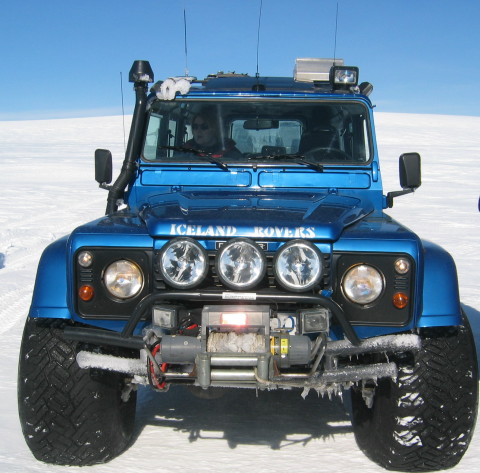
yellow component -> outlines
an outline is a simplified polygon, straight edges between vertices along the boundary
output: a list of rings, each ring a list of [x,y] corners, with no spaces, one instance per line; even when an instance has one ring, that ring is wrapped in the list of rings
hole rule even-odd
[[[275,337],[271,337],[270,344],[270,348],[272,356],[273,355],[275,355],[275,350],[276,346],[275,341]]]
[[[287,355],[289,351],[289,343],[288,336],[284,336],[276,337],[272,336],[270,340],[270,350],[272,355]]]

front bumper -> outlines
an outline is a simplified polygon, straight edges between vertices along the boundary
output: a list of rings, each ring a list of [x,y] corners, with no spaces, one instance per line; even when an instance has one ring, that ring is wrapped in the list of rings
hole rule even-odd
[[[321,296],[289,295],[290,299],[329,308],[329,317],[347,328],[348,336],[343,340],[335,341],[328,338],[328,323],[322,333],[289,333],[285,330],[270,329],[271,305],[218,305],[204,306],[200,331],[197,336],[170,334],[160,327],[153,324],[145,329],[142,336],[134,335],[134,330],[146,310],[158,302],[178,298],[176,291],[146,297],[121,333],[72,325],[64,330],[64,334],[67,339],[108,349],[92,351],[88,348],[79,350],[77,361],[81,368],[110,370],[130,375],[135,383],[150,384],[162,391],[171,384],[191,384],[202,388],[217,387],[247,387],[261,389],[292,388],[313,389],[326,392],[361,381],[368,381],[386,377],[395,378],[397,374],[397,365],[387,357],[396,353],[415,352],[421,348],[420,336],[412,334],[397,334],[359,340],[347,322],[342,324],[342,311],[329,299]],[[246,308],[248,323],[242,326],[220,325],[221,314],[241,310]],[[108,347],[123,347],[138,353],[138,357],[126,358],[109,354]],[[196,300],[212,300],[213,294],[190,292],[189,297]],[[258,299],[271,303],[273,298],[280,297],[284,294],[256,294]],[[220,300],[222,294],[214,293]]]
[[[206,291],[178,291],[172,290],[152,294],[144,298],[136,307],[122,332],[122,337],[127,338],[132,336],[138,324],[151,309],[154,304],[167,301],[193,301],[214,303],[223,303],[227,300],[231,301],[230,295],[234,294],[238,301],[246,301],[250,303],[275,305],[286,304],[302,304],[312,306],[320,306],[326,308],[331,312],[334,323],[338,324],[348,340],[354,345],[358,345],[360,341],[349,321],[348,321],[342,308],[334,301],[330,298],[321,295],[289,293],[275,290],[270,290],[258,291],[254,293],[243,293],[225,292],[214,290]]]

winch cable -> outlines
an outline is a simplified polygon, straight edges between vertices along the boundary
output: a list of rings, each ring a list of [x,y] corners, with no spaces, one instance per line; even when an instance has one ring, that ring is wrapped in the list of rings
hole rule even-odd
[[[165,373],[167,370],[168,364],[163,362],[160,366],[156,361],[155,356],[161,348],[161,344],[157,343],[151,351],[146,347],[145,348],[149,359],[148,362],[148,377],[151,385],[159,390],[165,390],[167,383],[164,377],[162,382],[159,381],[156,371],[159,373]]]

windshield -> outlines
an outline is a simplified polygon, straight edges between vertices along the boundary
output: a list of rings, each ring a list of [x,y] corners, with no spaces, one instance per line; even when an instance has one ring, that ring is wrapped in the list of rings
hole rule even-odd
[[[241,163],[269,161],[306,160],[310,163],[363,164],[369,161],[371,154],[369,135],[368,114],[366,108],[360,103],[335,102],[246,100],[228,101],[200,101],[177,100],[154,102],[151,107],[143,154],[143,158],[149,161],[162,161],[175,162],[196,161],[202,157],[223,162],[236,162]]]

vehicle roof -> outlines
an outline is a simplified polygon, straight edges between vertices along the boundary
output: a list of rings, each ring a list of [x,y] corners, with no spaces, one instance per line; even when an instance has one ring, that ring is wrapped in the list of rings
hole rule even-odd
[[[296,81],[292,78],[286,77],[254,77],[242,75],[223,75],[221,76],[210,76],[201,82],[201,87],[205,90],[223,90],[254,91],[258,92],[265,91],[274,91],[319,92],[331,92],[331,88],[329,84],[324,82],[304,82]]]
[[[358,89],[353,91],[348,89],[332,90],[330,83],[317,81],[313,82],[297,81],[290,77],[254,77],[243,74],[223,74],[210,76],[202,80],[194,80],[188,93],[180,97],[223,98],[247,95],[251,97],[257,96],[262,97],[310,97],[314,98],[327,97],[337,99],[347,99],[352,98],[361,99],[371,106],[369,97],[361,93]],[[155,98],[155,89],[159,89],[162,82],[158,82],[152,89],[151,98]]]
[[[211,92],[216,91],[227,92],[231,92],[235,91],[240,92],[260,93],[264,92],[268,93],[283,92],[294,93],[319,94],[352,95],[361,95],[358,93],[354,93],[350,90],[339,90],[333,91],[329,82],[323,81],[298,81],[291,77],[256,77],[240,74],[224,74],[218,75],[210,76],[203,80],[193,82],[191,91],[200,91]]]

